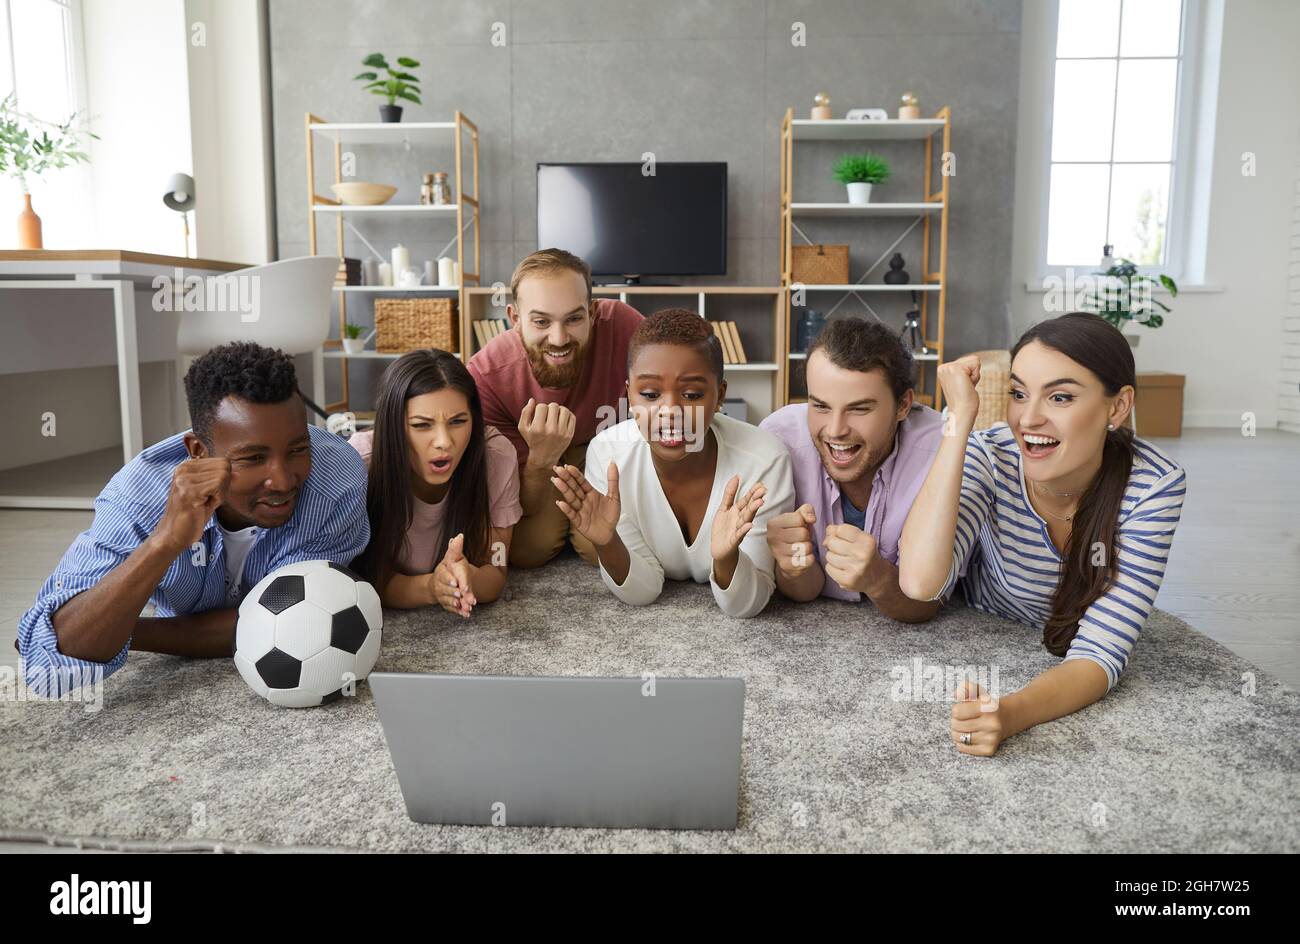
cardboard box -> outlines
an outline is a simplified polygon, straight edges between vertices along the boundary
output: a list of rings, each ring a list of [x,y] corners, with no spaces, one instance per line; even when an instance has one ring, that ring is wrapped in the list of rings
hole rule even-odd
[[[1144,438],[1155,437],[1179,437],[1181,434],[1185,375],[1165,372],[1138,372],[1137,377],[1137,389],[1134,408],[1137,435]]]

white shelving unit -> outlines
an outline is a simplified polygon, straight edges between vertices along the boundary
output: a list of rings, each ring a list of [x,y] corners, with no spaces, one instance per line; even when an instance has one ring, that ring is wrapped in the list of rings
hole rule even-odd
[[[861,291],[870,292],[938,292],[942,287],[938,284],[904,284],[900,285],[884,284],[838,284],[804,283],[795,282],[788,289],[792,292],[801,289],[808,292],[848,293]]]
[[[794,140],[923,140],[944,128],[945,122],[942,118],[923,119],[852,120],[846,119],[815,120],[811,119],[792,119],[791,124]]]
[[[334,286],[334,296],[338,302],[339,337],[326,341],[322,357],[339,362],[342,374],[342,399],[323,407],[330,412],[349,409],[350,387],[348,365],[350,360],[391,360],[401,355],[368,351],[349,355],[342,348],[348,298],[394,295],[456,298],[458,305],[458,331],[461,349],[455,353],[464,360],[469,326],[464,295],[467,286],[480,284],[479,132],[475,123],[456,110],[453,120],[443,122],[331,123],[309,112],[306,116],[306,166],[308,197],[309,248],[312,255],[318,254],[317,222],[331,220],[336,226],[336,251],[341,260],[344,255],[344,222],[347,217],[388,217],[406,220],[447,220],[455,225],[454,246],[462,283],[458,287]],[[317,192],[315,176],[315,145],[319,142],[332,146],[335,183],[342,183],[342,149],[358,145],[410,148],[451,143],[454,155],[454,203],[439,205],[403,204],[347,205]],[[315,402],[325,404],[324,377],[315,378]],[[472,224],[472,268],[466,265],[468,260],[466,228]],[[472,151],[467,161],[463,149],[467,140]],[[467,176],[473,185],[467,189]]]
[[[423,215],[455,215],[460,208],[459,204],[429,205],[407,204],[382,204],[380,205],[316,205],[312,207],[313,213],[341,215],[383,215],[400,214]]]
[[[944,208],[942,203],[933,202],[909,202],[852,204],[844,201],[843,203],[791,203],[791,210],[795,216],[816,217],[870,216],[879,217],[913,217],[924,214],[941,212]]]
[[[947,290],[947,247],[950,177],[940,172],[936,182],[937,157],[951,151],[951,111],[945,105],[931,119],[839,120],[794,119],[793,109],[787,109],[781,125],[779,210],[780,216],[780,273],[786,302],[780,337],[787,341],[791,333],[791,303],[795,292],[852,295],[872,293],[916,293],[923,338],[932,353],[916,356],[916,360],[940,365],[943,360]],[[807,242],[812,242],[795,222],[795,218],[883,219],[912,217],[913,223],[897,238],[900,242],[914,226],[922,227],[922,251],[920,280],[914,284],[898,285],[851,283],[843,285],[797,283],[793,277],[793,245],[796,234]],[[914,141],[924,144],[923,178],[918,201],[857,204],[793,201],[795,144],[801,141],[841,142]],[[778,354],[781,403],[790,400],[789,364],[807,360],[804,354],[790,351],[786,342],[784,358]],[[929,385],[923,369],[917,391],[919,401],[940,409],[943,397],[935,376]],[[883,255],[860,277],[865,280],[884,259]],[[863,297],[858,300],[872,310]]]

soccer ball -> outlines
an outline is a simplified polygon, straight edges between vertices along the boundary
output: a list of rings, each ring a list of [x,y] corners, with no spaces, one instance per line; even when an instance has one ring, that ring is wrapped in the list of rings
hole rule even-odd
[[[380,650],[382,620],[381,601],[373,586],[344,566],[321,559],[290,564],[264,577],[247,595],[239,607],[234,663],[249,687],[273,704],[286,707],[311,707],[335,701],[357,681],[363,680],[373,668]]]

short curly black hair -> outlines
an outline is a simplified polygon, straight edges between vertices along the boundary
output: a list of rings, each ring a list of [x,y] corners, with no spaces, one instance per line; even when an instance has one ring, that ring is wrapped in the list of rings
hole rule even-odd
[[[281,403],[297,393],[296,372],[292,358],[281,350],[267,348],[251,342],[234,342],[214,348],[197,358],[186,373],[184,382],[193,432],[206,444],[210,444],[211,423],[221,402],[228,396],[235,396],[257,404]]]
[[[631,336],[628,348],[628,371],[630,376],[633,359],[642,347],[653,344],[676,344],[694,348],[706,357],[719,383],[723,382],[724,359],[721,341],[714,333],[709,323],[695,312],[685,308],[669,308],[655,312],[644,319]]]

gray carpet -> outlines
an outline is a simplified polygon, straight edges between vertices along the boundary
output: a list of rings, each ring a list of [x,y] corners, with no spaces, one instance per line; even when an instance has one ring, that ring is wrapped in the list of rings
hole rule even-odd
[[[1153,614],[1121,684],[1097,705],[1010,739],[991,760],[960,755],[947,738],[948,703],[895,700],[890,668],[924,664],[999,666],[1002,691],[1011,691],[1054,662],[1031,630],[956,606],[921,627],[895,624],[866,608],[828,601],[798,607],[780,600],[753,621],[721,617],[704,586],[672,584],[657,605],[639,609],[618,604],[586,565],[571,556],[537,572],[512,573],[510,597],[464,621],[438,611],[389,613],[378,669],[473,674],[742,676],[747,683],[740,822],[734,833],[424,826],[408,821],[369,690],[321,709],[277,710],[253,695],[229,661],[191,661],[140,653],[106,683],[104,710],[92,714],[76,703],[0,704],[0,840],[79,841],[94,847],[258,849],[284,846],[392,851],[943,851],[1201,852],[1300,851],[1300,695],[1165,612]],[[1247,672],[1255,672],[1255,694],[1241,694]]]

